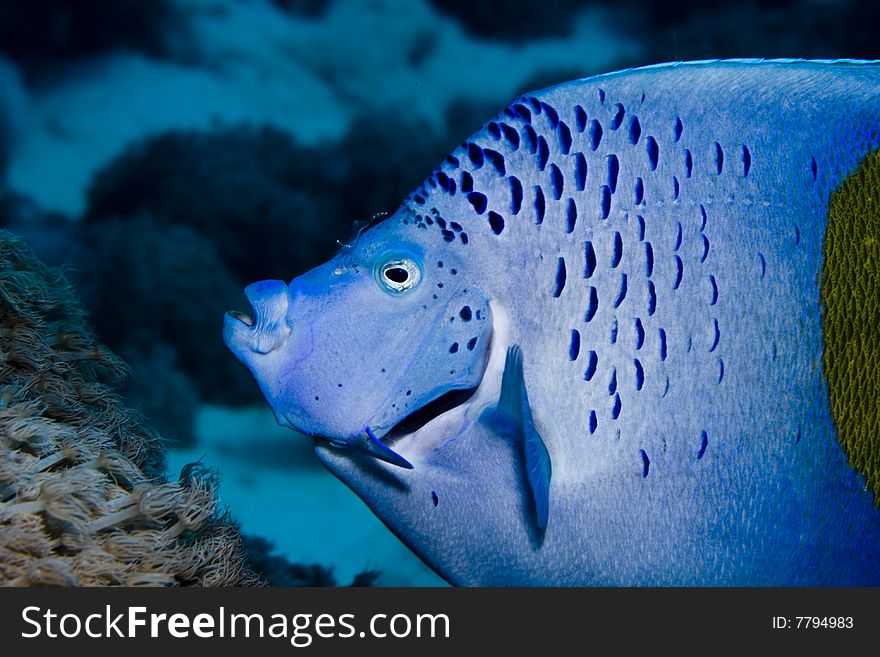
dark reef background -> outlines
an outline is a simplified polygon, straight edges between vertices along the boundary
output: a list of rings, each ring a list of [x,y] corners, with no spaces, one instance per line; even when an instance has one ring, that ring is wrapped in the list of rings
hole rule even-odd
[[[64,266],[78,289],[98,336],[134,369],[124,393],[181,452],[174,464],[204,455],[226,476],[227,503],[246,531],[265,534],[283,555],[273,555],[265,539],[251,539],[253,556],[277,570],[280,558],[328,563],[347,581],[362,571],[380,570],[379,584],[438,583],[341,485],[320,470],[304,439],[273,429],[255,384],[221,344],[220,323],[224,310],[246,306],[241,291],[248,282],[268,278],[290,279],[327,259],[360,223],[395,206],[454,147],[518,93],[590,74],[663,61],[731,57],[880,58],[880,4],[850,0],[589,1],[329,0],[66,0],[7,0],[0,4],[0,226],[22,235],[46,264]],[[276,581],[331,582],[330,570],[305,568],[296,575],[279,576]]]

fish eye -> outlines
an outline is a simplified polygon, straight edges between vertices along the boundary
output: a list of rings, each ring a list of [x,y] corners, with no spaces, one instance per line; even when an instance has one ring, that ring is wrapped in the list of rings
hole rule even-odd
[[[421,279],[421,270],[416,262],[408,258],[396,258],[385,262],[377,269],[377,277],[379,285],[386,291],[392,294],[400,294],[413,289],[418,285]]]

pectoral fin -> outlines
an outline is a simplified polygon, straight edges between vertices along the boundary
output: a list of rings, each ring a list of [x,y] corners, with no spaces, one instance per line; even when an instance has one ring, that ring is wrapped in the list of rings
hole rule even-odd
[[[521,444],[529,487],[536,514],[536,525],[542,531],[546,529],[549,513],[549,490],[552,470],[549,453],[542,438],[536,429],[528,399],[523,373],[522,350],[517,344],[508,348],[498,405],[483,417],[498,433],[517,439]]]

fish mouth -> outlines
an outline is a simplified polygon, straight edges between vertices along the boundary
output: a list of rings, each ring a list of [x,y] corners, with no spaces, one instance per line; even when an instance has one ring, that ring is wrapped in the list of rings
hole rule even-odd
[[[424,426],[440,417],[447,412],[465,404],[474,396],[479,386],[474,386],[470,388],[450,390],[416,410],[402,419],[389,430],[380,440],[389,447],[393,446],[397,441],[420,430]]]
[[[226,312],[224,319],[224,341],[234,351],[238,350],[242,353],[250,351],[260,354],[266,354],[283,344],[290,332],[290,328],[285,321],[289,303],[288,286],[283,280],[265,280],[250,285],[243,291],[251,307],[250,313],[235,310]]]
[[[254,325],[254,321],[252,317],[244,312],[238,311],[228,311],[225,315],[233,320],[241,323],[248,327],[252,327]]]
[[[447,391],[409,414],[378,436],[368,426],[362,435],[347,440],[344,445],[337,440],[329,439],[329,444],[336,447],[349,446],[360,448],[378,459],[410,470],[427,455],[463,434],[479,417],[487,406],[497,402],[500,390],[506,351],[510,341],[507,314],[498,302],[492,300],[490,304],[492,320],[492,331],[480,381],[477,386]]]

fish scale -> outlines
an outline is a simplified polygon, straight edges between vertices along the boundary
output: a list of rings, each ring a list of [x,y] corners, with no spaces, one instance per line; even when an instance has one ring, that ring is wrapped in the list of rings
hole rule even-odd
[[[317,454],[406,542],[451,582],[466,584],[880,584],[880,522],[867,469],[880,445],[871,415],[850,412],[852,380],[832,384],[833,413],[823,367],[823,329],[825,302],[854,303],[880,291],[880,284],[855,299],[825,295],[821,286],[829,209],[850,179],[857,199],[871,198],[873,176],[854,177],[880,143],[880,66],[872,62],[729,61],[651,67],[580,80],[519,97],[451,154],[393,215],[366,233],[335,260],[291,282],[290,300],[285,306],[289,334],[275,353],[253,354],[254,329],[227,318],[226,341],[254,374],[280,419],[317,437]],[[312,401],[341,370],[364,385],[342,403]],[[378,268],[404,262],[422,277],[408,289],[389,289]],[[840,246],[837,279],[862,281]],[[402,433],[395,425],[411,412],[425,415],[420,429]],[[426,409],[462,389],[469,396],[431,414]],[[849,313],[831,314],[844,336],[863,329],[844,325]],[[862,200],[842,204],[843,212],[872,211]],[[479,321],[464,322],[463,301],[479,312]],[[857,250],[871,243],[857,233],[844,233]],[[296,331],[311,327],[308,349]],[[862,231],[872,219],[857,217]]]

